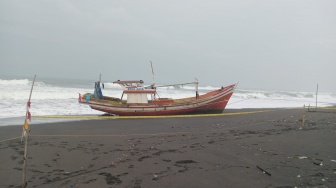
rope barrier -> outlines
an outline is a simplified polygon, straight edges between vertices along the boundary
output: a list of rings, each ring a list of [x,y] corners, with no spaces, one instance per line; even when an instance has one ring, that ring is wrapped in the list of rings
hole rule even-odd
[[[290,116],[294,116],[296,114],[301,113],[301,111],[295,111],[297,112],[289,113],[289,114],[274,118],[274,119],[264,122],[251,123],[247,125],[244,125],[244,127],[247,127],[259,125],[267,123],[269,123],[269,121],[274,121],[282,119],[289,116],[290,118]],[[222,130],[235,129],[241,128],[243,127],[238,127],[239,126],[235,127],[232,127],[228,128],[228,127],[220,129],[216,129],[218,130]],[[281,111],[285,110],[289,110],[287,109],[281,109]],[[293,109],[300,109],[298,108],[290,108]]]
[[[119,134],[101,135],[35,135],[31,134],[30,137],[119,137],[138,136],[161,136],[170,135],[187,134],[191,134],[195,132],[175,132],[173,133],[160,133],[142,134]],[[15,137],[13,138],[12,138],[0,141],[0,143],[3,142],[8,141],[19,138],[21,137]],[[259,122],[261,123],[256,123],[248,125],[244,125],[246,126],[250,126],[262,124],[267,122]],[[235,115],[242,114],[240,115],[248,114],[252,114],[247,112],[245,113],[231,113]],[[264,112],[269,112],[272,110],[267,110],[263,111],[258,111],[259,113]],[[283,118],[287,116],[294,114],[292,112],[291,114],[283,116],[277,119]],[[220,129],[218,130],[223,130],[230,129],[231,128],[223,128],[225,129]],[[235,127],[231,127],[233,130]]]
[[[17,139],[22,137],[20,136],[16,137],[10,138],[9,139],[1,140],[0,143],[12,140]]]
[[[33,137],[121,137],[138,136],[161,136],[170,135],[185,134],[189,134],[193,132],[175,132],[173,133],[160,133],[142,134],[120,134],[102,135],[30,135]]]
[[[208,117],[221,116],[240,115],[257,113],[268,112],[273,110],[257,110],[259,111],[255,111],[235,112],[230,113],[214,114],[203,114],[183,115],[179,115],[159,116],[100,116],[96,115],[84,116],[78,115],[80,116],[74,115],[75,116],[65,115],[56,115],[58,116],[53,115],[33,116],[35,118],[51,118],[70,119],[145,119],[152,118],[150,119],[161,118],[184,118],[189,117],[187,118],[196,117]]]
[[[164,133],[142,134],[122,134],[100,135],[31,135],[29,136],[36,137],[48,137],[46,136],[55,137],[117,137],[138,136],[161,136],[166,135],[187,134],[191,134],[194,132],[177,132],[173,133]],[[163,118],[184,117],[193,117],[212,116],[216,116],[237,115],[244,115],[256,113],[261,113],[274,111],[276,110],[259,110],[261,111],[239,112],[234,113],[214,114],[210,114],[190,115],[168,116],[134,116],[130,117],[124,116],[113,116],[112,118],[120,119],[135,118]],[[294,116],[295,114],[302,113],[300,110],[293,112],[273,119],[266,122],[262,122],[252,123],[244,126],[244,127],[251,126],[259,125],[267,123],[269,123],[269,121],[274,121],[290,116]],[[61,118],[65,117],[72,118],[81,118],[86,119],[82,117],[92,117],[92,119],[106,118],[110,118],[111,117],[101,116],[35,116],[33,117],[48,118]],[[20,136],[16,137],[10,138],[9,139],[1,140],[0,143],[20,138]],[[230,129],[243,128],[241,127],[228,127],[221,129],[216,129],[219,130],[226,130]],[[280,109],[281,111],[286,110],[293,109],[300,109],[303,107],[298,107],[296,108],[292,108]],[[328,109],[332,109],[336,110],[334,107],[330,108],[326,107]],[[309,120],[312,120],[312,117],[310,116]],[[325,107],[320,107],[323,108]]]
[[[136,118],[166,118],[183,117],[187,117],[216,116],[238,115],[242,115],[249,114],[267,112],[272,111],[270,110],[263,110],[261,111],[241,112],[232,113],[216,114],[210,114],[190,115],[168,116],[130,116],[132,117],[126,116],[114,116],[111,118],[120,119],[124,119],[131,118],[129,119]],[[93,119],[97,119],[102,118],[106,119],[111,117],[103,116],[33,116],[36,118],[74,118],[89,119],[90,117]],[[166,133],[146,134],[131,134],[127,135],[123,134],[119,135],[95,135],[98,136],[147,136],[155,136],[159,135],[176,134],[187,134],[192,132],[178,132],[176,133]],[[16,139],[21,137],[16,137],[12,138],[0,141],[0,143]],[[58,135],[61,136],[96,136],[94,135]],[[56,135],[30,135],[33,136],[58,136]]]

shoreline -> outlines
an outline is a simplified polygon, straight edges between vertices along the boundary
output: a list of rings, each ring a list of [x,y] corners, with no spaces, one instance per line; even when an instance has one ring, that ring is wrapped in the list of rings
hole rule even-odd
[[[101,113],[103,114],[91,114],[69,115],[38,115],[32,116],[32,121],[28,123],[31,125],[42,124],[67,122],[78,121],[83,121],[93,119],[99,120],[104,119],[111,119],[126,118],[124,119],[131,118],[140,118],[138,119],[146,118],[150,118],[157,117],[164,118],[179,117],[177,116],[183,117],[192,116],[196,117],[203,114],[187,115],[179,115],[173,116],[175,115],[169,116],[135,116],[112,116],[114,115],[108,116],[104,116],[102,111]],[[2,118],[3,122],[1,122],[0,127],[7,126],[22,126],[23,123],[25,118],[24,116],[19,116],[21,117],[14,117]],[[217,115],[222,115],[226,113],[237,112],[244,110],[245,111],[250,111],[259,110],[256,108],[248,108],[244,109],[225,109],[224,113]]]
[[[302,108],[290,109],[274,109],[260,113],[242,114],[223,116],[182,118],[110,119],[34,124],[31,128],[28,157],[28,187],[168,187],[279,187],[284,186],[295,187],[334,186],[336,182],[336,161],[336,153],[333,141],[336,135],[336,121],[335,110],[328,112],[306,112],[306,125],[301,129]],[[19,187],[22,179],[22,168],[23,146],[19,143],[22,130],[22,126],[0,126],[0,186]],[[233,110],[225,113],[242,111],[241,109]],[[3,141],[11,138],[15,139]]]
[[[29,123],[31,125],[41,124],[56,123],[68,122],[79,121],[83,121],[93,119],[99,120],[104,119],[113,119],[126,118],[124,119],[132,118],[136,118],[140,119],[147,118],[164,118],[181,117],[185,117],[194,116],[194,117],[211,115],[216,116],[224,116],[228,113],[248,112],[259,111],[270,110],[293,109],[298,109],[303,107],[276,107],[274,108],[240,108],[238,109],[232,108],[225,109],[222,114],[201,114],[179,115],[156,116],[116,116],[110,115],[112,116],[106,116],[102,114],[87,114],[65,115],[33,115],[32,118],[34,120]],[[0,127],[9,126],[22,126],[25,116],[21,116],[19,117],[14,117],[2,118],[0,123]],[[328,106],[321,106],[317,108],[320,110],[327,109],[334,110],[336,109],[336,105],[332,105]],[[313,109],[315,107],[310,107]],[[308,109],[308,105],[306,108]]]

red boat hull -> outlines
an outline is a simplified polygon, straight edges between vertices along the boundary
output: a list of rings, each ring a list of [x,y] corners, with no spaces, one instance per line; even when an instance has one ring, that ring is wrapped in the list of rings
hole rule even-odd
[[[224,110],[228,102],[234,91],[236,84],[232,85],[228,86],[199,96],[198,99],[194,98],[178,99],[174,102],[166,104],[164,103],[159,104],[154,102],[146,104],[122,104],[117,105],[106,102],[106,100],[92,100],[85,102],[84,95],[80,103],[87,104],[93,109],[112,114],[115,114],[121,116],[157,116],[172,115],[195,114],[223,113]]]

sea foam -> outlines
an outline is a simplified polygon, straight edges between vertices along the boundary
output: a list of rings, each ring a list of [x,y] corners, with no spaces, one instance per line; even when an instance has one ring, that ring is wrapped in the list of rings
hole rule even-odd
[[[31,106],[30,111],[32,116],[45,115],[72,115],[95,114],[103,114],[100,111],[92,110],[89,106],[78,103],[78,93],[84,94],[93,92],[94,83],[78,82],[74,83],[54,80],[51,82],[37,80],[34,85],[31,101]],[[315,92],[299,92],[277,91],[245,90],[237,87],[227,106],[230,109],[255,108],[282,108],[301,107],[304,105],[315,105],[316,97]],[[0,125],[7,125],[6,119],[16,117],[23,117],[25,115],[26,105],[30,92],[32,81],[25,79],[0,79]],[[165,88],[158,88],[157,91],[160,98],[176,98],[191,97],[195,95],[195,86],[186,85],[178,88],[171,87]],[[107,81],[104,85],[103,94],[107,96],[121,97],[122,92],[122,88],[118,85]],[[336,105],[335,93],[319,93],[318,98],[318,105],[323,106]],[[212,90],[220,88],[213,86],[199,86],[200,95]]]

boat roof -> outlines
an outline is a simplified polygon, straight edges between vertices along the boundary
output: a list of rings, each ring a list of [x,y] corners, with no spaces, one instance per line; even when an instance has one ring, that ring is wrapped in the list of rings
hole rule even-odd
[[[114,81],[113,84],[120,84],[135,83],[144,83],[143,80],[126,80],[122,81],[118,80],[119,81]]]
[[[145,89],[141,90],[124,90],[124,93],[127,94],[155,94],[156,92],[156,90],[152,89]]]

